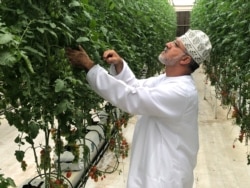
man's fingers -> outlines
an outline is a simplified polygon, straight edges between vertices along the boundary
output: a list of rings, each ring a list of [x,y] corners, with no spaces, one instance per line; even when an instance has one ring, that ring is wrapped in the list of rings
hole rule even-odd
[[[106,56],[104,56],[105,61],[106,60],[113,57],[113,54],[109,53],[111,54],[107,54]]]
[[[108,52],[106,50],[103,55],[103,59],[106,60],[108,55]]]
[[[78,44],[78,47],[80,51],[84,51],[85,53],[85,51],[80,44],[79,46]]]
[[[65,51],[67,57],[70,57],[75,55],[78,50],[77,50],[70,48],[66,48]]]
[[[70,48],[65,48],[65,51],[67,54],[71,52],[73,50]]]
[[[104,52],[103,57],[104,60],[109,60],[107,59],[111,58],[115,57],[115,54],[113,50],[108,50]]]

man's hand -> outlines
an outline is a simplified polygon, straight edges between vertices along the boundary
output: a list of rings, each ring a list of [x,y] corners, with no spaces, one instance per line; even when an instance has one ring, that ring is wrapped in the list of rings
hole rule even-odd
[[[123,59],[115,52],[117,51],[112,50],[108,50],[106,51],[105,51],[103,55],[103,59],[108,63],[110,64],[114,64],[117,74],[118,74],[122,71],[123,67]]]
[[[94,65],[94,63],[89,57],[85,50],[79,45],[77,50],[71,48],[67,48],[66,50],[66,54],[69,61],[72,65],[78,68],[87,70],[91,69]]]

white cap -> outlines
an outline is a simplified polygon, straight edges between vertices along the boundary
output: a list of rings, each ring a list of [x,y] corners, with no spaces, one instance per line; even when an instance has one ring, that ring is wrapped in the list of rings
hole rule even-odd
[[[179,40],[182,42],[188,53],[195,61],[198,64],[200,64],[205,61],[209,61],[210,59],[210,52],[212,48],[209,38],[205,33],[199,30],[193,30],[189,29],[185,34],[179,37]]]

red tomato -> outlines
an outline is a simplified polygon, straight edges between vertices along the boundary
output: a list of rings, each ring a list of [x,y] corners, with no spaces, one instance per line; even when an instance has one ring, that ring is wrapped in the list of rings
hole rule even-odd
[[[71,177],[72,173],[72,171],[68,171],[66,174],[66,177],[69,178]]]

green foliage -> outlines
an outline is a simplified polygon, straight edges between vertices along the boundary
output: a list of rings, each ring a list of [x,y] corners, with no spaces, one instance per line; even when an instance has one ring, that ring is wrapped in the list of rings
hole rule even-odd
[[[250,80],[250,36],[250,27],[249,23],[250,15],[249,11],[250,7],[250,2],[243,0],[230,0],[226,1],[222,0],[214,0],[210,1],[202,0],[198,0],[192,12],[191,19],[191,24],[193,28],[198,28],[205,31],[210,37],[213,48],[211,56],[211,62],[206,64],[205,65],[206,71],[212,82],[216,86],[217,92],[222,99],[222,103],[232,105],[234,110],[234,117],[236,117],[236,123],[240,125],[242,130],[241,131],[247,140],[250,133]]]
[[[13,179],[12,179],[8,177],[9,178],[4,178],[4,175],[2,174],[0,174],[0,187],[3,188],[16,187],[15,183],[14,183]]]
[[[100,63],[101,56],[104,50],[108,48],[115,49],[123,58],[129,62],[130,66],[137,76],[140,75],[142,67],[146,64],[149,69],[148,76],[151,76],[162,69],[162,65],[158,63],[158,54],[162,49],[166,41],[171,40],[175,37],[176,25],[176,19],[174,9],[164,1],[160,0],[153,1],[147,0],[142,1],[122,0],[115,1],[113,0],[106,0],[102,1],[91,1],[88,6],[85,6],[86,10],[79,16],[77,22],[82,24],[83,18],[87,18],[85,25],[89,28],[82,29],[82,37],[77,40],[84,42],[84,46],[96,61]]]

